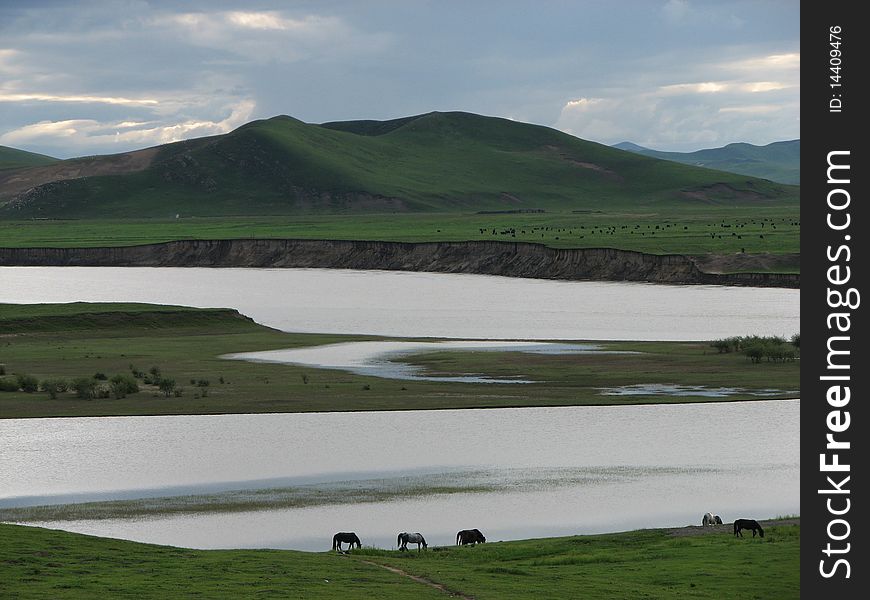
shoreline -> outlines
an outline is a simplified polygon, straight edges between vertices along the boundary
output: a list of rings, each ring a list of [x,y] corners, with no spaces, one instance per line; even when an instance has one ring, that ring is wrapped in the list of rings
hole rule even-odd
[[[183,240],[131,246],[73,248],[0,248],[0,266],[210,267],[215,268],[323,268],[476,274],[539,279],[644,282],[664,284],[800,288],[800,274],[763,272],[716,273],[703,271],[692,257],[679,254],[661,255],[609,248],[556,249],[539,243],[490,241],[443,242],[404,242],[290,239],[234,239],[230,240]]]

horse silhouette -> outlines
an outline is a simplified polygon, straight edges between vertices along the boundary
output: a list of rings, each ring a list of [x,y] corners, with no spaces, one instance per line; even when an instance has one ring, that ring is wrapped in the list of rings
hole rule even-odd
[[[418,546],[418,553],[422,547],[424,549],[428,547],[428,546],[422,534],[418,532],[412,533],[403,532],[398,534],[397,543],[400,551],[408,550],[407,545],[409,543],[416,543]]]
[[[483,543],[487,540],[482,533],[477,529],[472,529],[470,530],[462,530],[457,533],[456,540],[456,545],[465,545],[469,544],[473,545],[479,543]]]
[[[359,538],[354,532],[339,532],[334,535],[332,549],[342,553],[341,543],[348,543],[348,550],[352,549],[355,544],[357,548],[361,548],[361,543]]]
[[[734,521],[734,536],[744,537],[741,531],[744,529],[752,530],[754,539],[757,531],[760,537],[764,538],[764,530],[756,520],[748,519],[738,519]]]

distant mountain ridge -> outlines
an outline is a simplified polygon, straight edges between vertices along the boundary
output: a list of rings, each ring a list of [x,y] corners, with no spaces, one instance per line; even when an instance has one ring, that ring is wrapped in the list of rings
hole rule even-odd
[[[434,112],[385,121],[354,121],[308,124],[287,115],[251,122],[227,134],[188,140],[120,154],[71,159],[40,166],[0,171],[0,217],[130,218],[182,216],[233,216],[412,212],[443,212],[530,209],[563,210],[679,206],[686,204],[751,205],[798,201],[799,189],[760,179],[662,161],[577,138],[551,128],[462,112]]]
[[[796,185],[800,183],[800,139],[772,143],[764,146],[758,146],[746,143],[734,143],[718,148],[705,149],[693,152],[669,152],[653,150],[628,141],[615,144],[614,148],[671,161],[768,179],[776,182]]]
[[[45,165],[57,162],[59,159],[44,155],[8,147],[4,146],[0,146],[0,170],[16,168]]]

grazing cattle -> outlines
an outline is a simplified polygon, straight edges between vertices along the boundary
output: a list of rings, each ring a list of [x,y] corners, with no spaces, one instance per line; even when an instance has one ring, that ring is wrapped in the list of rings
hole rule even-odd
[[[483,543],[487,540],[482,533],[477,529],[472,529],[470,530],[462,530],[457,533],[456,540],[456,545],[467,545],[469,544],[474,545],[478,543]]]
[[[752,530],[754,539],[757,532],[760,537],[764,538],[764,530],[756,520],[748,519],[738,519],[734,521],[734,536],[744,537],[741,531],[744,529]]]
[[[339,532],[334,535],[332,549],[342,553],[341,543],[348,543],[348,551],[355,545],[359,548],[361,548],[361,543],[359,538],[354,532]]]
[[[397,543],[400,551],[408,550],[407,545],[409,543],[416,543],[418,546],[418,553],[422,547],[424,549],[428,547],[427,543],[421,533],[411,533],[403,532],[398,534]]]

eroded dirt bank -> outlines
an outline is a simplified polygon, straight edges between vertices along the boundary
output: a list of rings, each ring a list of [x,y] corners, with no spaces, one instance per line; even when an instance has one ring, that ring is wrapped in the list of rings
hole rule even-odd
[[[122,247],[64,248],[0,248],[0,266],[85,266],[334,268],[394,270],[484,274],[519,277],[572,280],[639,281],[680,284],[709,284],[799,288],[800,276],[795,274],[759,273],[716,274],[702,271],[691,258],[680,255],[657,255],[613,249],[554,249],[539,244],[499,242],[448,242],[414,243],[364,241],[307,240],[190,240]]]

